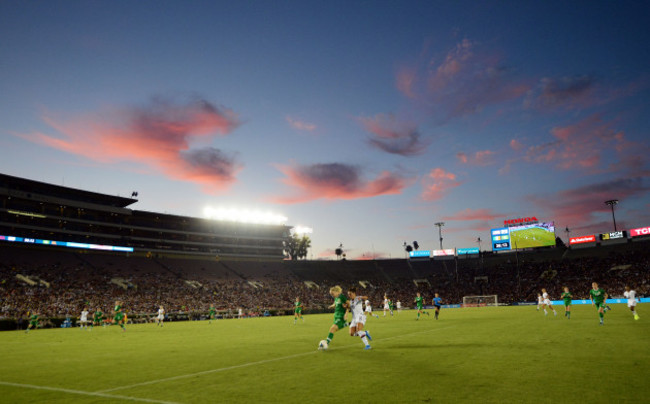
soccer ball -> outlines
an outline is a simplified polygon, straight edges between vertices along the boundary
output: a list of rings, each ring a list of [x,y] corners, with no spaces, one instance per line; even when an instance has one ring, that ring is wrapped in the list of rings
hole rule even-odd
[[[327,350],[328,348],[328,342],[326,340],[322,340],[319,342],[318,349],[321,350]]]

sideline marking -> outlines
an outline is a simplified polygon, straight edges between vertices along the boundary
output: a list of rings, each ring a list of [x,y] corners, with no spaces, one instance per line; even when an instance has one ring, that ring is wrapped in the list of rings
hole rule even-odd
[[[96,391],[98,393],[107,393],[115,391],[128,389],[165,382],[177,380],[214,373],[215,373],[267,363],[315,354],[321,352],[317,350],[308,352],[252,362],[220,368],[212,369],[204,371],[148,381],[129,385],[121,386],[114,388]],[[408,336],[432,332],[455,327],[453,326],[448,326],[429,330],[415,332],[407,334],[403,334],[379,339],[376,341],[385,341]],[[354,346],[358,347],[358,344],[351,344],[347,345],[328,349],[333,350],[346,349]]]
[[[140,398],[128,396],[107,394],[100,392],[91,392],[71,389],[54,387],[43,386],[27,384],[0,381],[0,385],[5,386],[25,388],[58,392],[81,395],[115,399],[143,402],[162,404],[179,404],[174,402],[143,398]]]

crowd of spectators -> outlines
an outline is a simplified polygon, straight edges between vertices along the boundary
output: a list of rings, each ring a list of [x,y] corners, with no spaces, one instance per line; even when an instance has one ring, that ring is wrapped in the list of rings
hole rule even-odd
[[[481,259],[450,261],[442,267],[397,260],[378,261],[374,264],[347,262],[343,268],[340,262],[301,264],[302,271],[290,271],[292,263],[274,263],[276,270],[246,273],[246,262],[239,262],[237,275],[227,277],[180,270],[173,272],[145,257],[128,258],[131,269],[101,265],[101,258],[90,265],[86,260],[71,258],[70,253],[63,259],[31,260],[27,249],[19,260],[9,258],[0,262],[0,318],[22,318],[28,311],[38,313],[43,317],[77,317],[84,307],[110,313],[116,300],[121,300],[128,314],[153,314],[161,304],[168,313],[206,313],[212,304],[221,312],[236,313],[241,308],[245,314],[260,313],[269,310],[290,311],[296,297],[300,297],[307,310],[323,310],[333,302],[328,292],[330,286],[340,284],[344,289],[354,286],[361,290],[359,294],[368,296],[376,310],[381,310],[385,293],[393,302],[401,301],[403,307],[411,306],[416,292],[421,292],[429,302],[434,293],[439,293],[445,303],[461,303],[464,295],[497,295],[500,303],[535,302],[541,288],[546,288],[553,299],[559,299],[563,286],[568,286],[576,299],[587,299],[592,281],[596,281],[612,296],[622,296],[625,285],[630,285],[641,296],[650,295],[650,253],[645,248],[621,252],[614,250],[606,256],[537,260],[531,254],[513,259]],[[327,267],[326,278],[322,272]]]

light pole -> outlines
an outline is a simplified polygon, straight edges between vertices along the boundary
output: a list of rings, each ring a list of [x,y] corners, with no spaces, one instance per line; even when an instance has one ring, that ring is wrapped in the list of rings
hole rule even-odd
[[[614,210],[614,206],[618,204],[620,200],[614,199],[603,202],[605,203],[605,204],[610,206],[611,208],[614,226],[614,231],[618,231],[617,230],[615,218]]]
[[[438,222],[434,224],[439,228],[439,232],[440,248],[442,251],[443,247],[443,243],[442,245],[443,240],[441,232],[441,228],[446,224],[443,222]]]
[[[569,246],[570,242],[570,230],[567,225],[567,228],[566,226],[565,231],[567,235],[567,246]]]
[[[479,254],[481,251],[481,241],[482,241],[480,237],[480,235],[477,239],[477,240],[479,247]]]

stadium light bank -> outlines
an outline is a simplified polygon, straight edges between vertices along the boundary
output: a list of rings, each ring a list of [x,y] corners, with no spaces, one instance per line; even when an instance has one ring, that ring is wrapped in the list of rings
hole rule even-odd
[[[291,231],[295,234],[298,235],[304,235],[311,234],[313,233],[313,229],[309,227],[305,226],[297,225],[299,226],[294,226]]]
[[[227,208],[218,208],[206,207],[204,210],[204,218],[223,221],[231,221],[243,223],[260,224],[282,225],[287,222],[288,218],[282,215],[269,212],[254,210]]]

